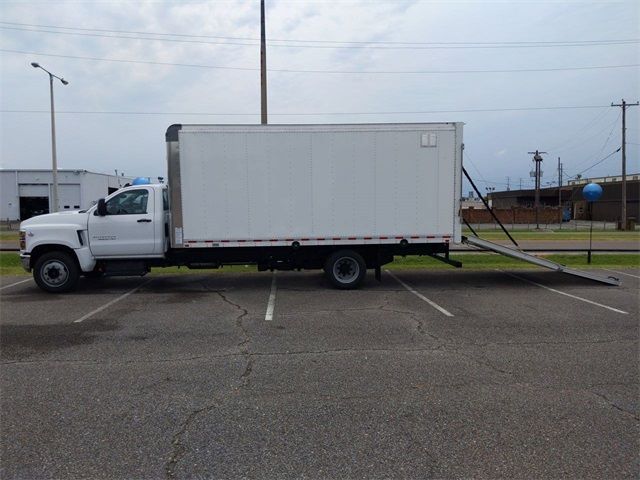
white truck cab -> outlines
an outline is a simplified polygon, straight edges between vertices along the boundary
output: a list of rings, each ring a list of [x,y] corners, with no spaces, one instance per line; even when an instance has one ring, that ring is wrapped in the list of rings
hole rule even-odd
[[[73,290],[80,276],[99,276],[104,273],[101,260],[128,259],[128,266],[108,261],[109,265],[144,273],[149,269],[142,263],[137,264],[130,262],[139,259],[163,258],[168,247],[167,235],[169,222],[169,212],[167,186],[163,184],[150,184],[125,187],[113,193],[87,210],[40,215],[22,222],[20,226],[20,255],[23,266],[27,271],[33,271],[35,280],[42,289],[53,292],[61,292]]]

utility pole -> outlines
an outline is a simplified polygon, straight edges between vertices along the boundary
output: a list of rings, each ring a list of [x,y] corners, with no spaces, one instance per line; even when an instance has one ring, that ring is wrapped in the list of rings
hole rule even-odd
[[[522,178],[520,178],[519,181],[519,189],[522,190]]]
[[[510,191],[510,177],[508,176],[506,177],[507,181],[507,191]]]
[[[621,205],[622,203],[620,230],[627,230],[627,210],[626,179],[626,111],[627,107],[638,106],[639,102],[628,104],[623,98],[620,104],[611,103],[612,107],[622,107],[622,186]]]
[[[267,83],[266,60],[266,46],[265,23],[265,0],[261,0],[261,49],[260,53],[261,63],[261,124],[265,125],[268,123],[267,118]]]
[[[534,152],[527,152],[533,155],[533,160],[535,163],[535,200],[534,205],[535,209],[536,229],[539,230],[539,217],[540,195],[540,187],[542,171],[541,170],[541,162],[543,161],[542,154],[546,154],[548,152],[540,152],[537,150]]]
[[[562,204],[561,192],[562,184],[562,165],[560,157],[558,157],[558,205],[561,210]]]

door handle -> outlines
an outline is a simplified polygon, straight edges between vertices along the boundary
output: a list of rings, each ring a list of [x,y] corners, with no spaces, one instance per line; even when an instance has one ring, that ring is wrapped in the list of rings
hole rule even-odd
[[[153,221],[150,219],[140,219],[136,221],[139,223],[149,223]]]

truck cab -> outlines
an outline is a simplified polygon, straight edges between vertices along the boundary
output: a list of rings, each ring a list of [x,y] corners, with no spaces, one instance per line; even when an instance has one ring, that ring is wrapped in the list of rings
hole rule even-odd
[[[32,271],[37,284],[46,291],[61,292],[73,290],[80,276],[93,277],[109,274],[143,274],[149,271],[149,259],[163,259],[169,246],[168,237],[170,219],[167,186],[163,184],[150,184],[125,187],[98,201],[96,205],[86,210],[48,214],[30,218],[20,224],[20,255],[23,266],[27,271]]]

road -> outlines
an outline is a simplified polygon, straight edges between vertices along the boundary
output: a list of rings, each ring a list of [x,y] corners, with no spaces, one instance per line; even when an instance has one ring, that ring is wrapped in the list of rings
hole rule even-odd
[[[53,295],[41,292],[25,277],[0,277],[1,313],[0,327],[2,442],[1,478],[450,478],[454,477],[579,478],[635,478],[639,477],[638,334],[640,271],[624,270],[622,287],[610,287],[548,271],[397,271],[384,274],[381,284],[370,278],[361,291],[333,291],[318,273],[256,273],[230,273],[123,278],[83,282],[75,294]]]

